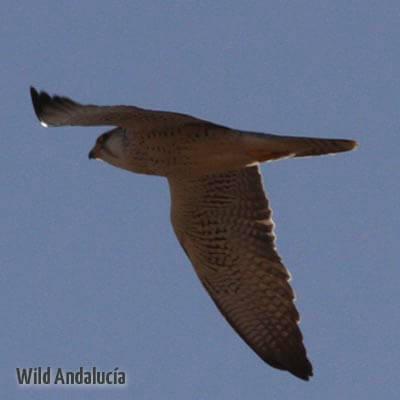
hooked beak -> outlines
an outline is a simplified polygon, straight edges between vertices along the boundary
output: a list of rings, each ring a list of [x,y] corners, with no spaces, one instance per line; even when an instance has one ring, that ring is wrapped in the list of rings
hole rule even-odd
[[[94,146],[89,153],[88,156],[89,159],[94,159],[98,158],[97,155],[97,151],[96,151],[97,146]]]

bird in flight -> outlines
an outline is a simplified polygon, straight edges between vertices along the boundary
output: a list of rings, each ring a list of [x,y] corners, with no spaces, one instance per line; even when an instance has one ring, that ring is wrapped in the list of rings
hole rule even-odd
[[[287,371],[307,381],[313,374],[299,327],[299,314],[294,304],[295,294],[289,283],[290,275],[277,252],[271,211],[263,187],[258,163],[293,157],[314,156],[348,151],[357,148],[357,143],[353,140],[282,136],[237,130],[184,114],[149,110],[132,106],[108,106],[82,105],[66,97],[52,96],[31,88],[31,96],[35,113],[43,126],[111,126],[115,128],[99,136],[88,158],[102,160],[114,166],[133,172],[167,177],[171,194],[171,221],[178,240],[194,267],[196,273],[217,307],[229,323],[258,356],[273,367]]]

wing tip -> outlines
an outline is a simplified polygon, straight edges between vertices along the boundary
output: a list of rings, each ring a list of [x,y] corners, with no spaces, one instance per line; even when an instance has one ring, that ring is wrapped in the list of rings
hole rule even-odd
[[[306,355],[295,353],[291,353],[290,358],[279,362],[275,359],[273,360],[269,357],[261,357],[266,363],[275,368],[286,371],[300,379],[308,382],[313,375],[313,367],[311,363],[308,359]]]
[[[30,93],[34,111],[36,115],[40,122],[40,120],[41,108],[39,98],[40,96],[37,90],[32,86],[30,88]]]
[[[359,143],[356,141],[347,139],[342,141],[344,145],[344,151],[351,151],[355,150],[359,147]]]
[[[30,93],[34,111],[38,119],[43,126],[47,127],[48,125],[43,121],[42,117],[43,113],[43,109],[45,105],[51,102],[51,98],[47,93],[43,91],[39,92],[32,86],[30,88]]]
[[[68,111],[71,107],[78,106],[79,104],[66,97],[56,96],[58,95],[50,96],[46,91],[38,91],[31,85],[30,91],[33,107],[36,115],[43,127],[53,126],[57,126],[64,125],[57,117],[58,113],[68,113]]]
[[[307,381],[313,376],[313,367],[307,356],[307,353],[303,343],[296,340],[294,343],[286,342],[283,347],[276,349],[277,351],[271,351],[267,354],[261,354],[256,351],[256,352],[266,363],[275,368],[286,371],[300,379]],[[302,335],[299,330],[298,334]],[[302,339],[302,336],[299,338]]]
[[[293,351],[290,358],[287,362],[286,368],[290,373],[299,378],[305,381],[309,381],[309,380],[313,375],[313,367],[307,356],[305,346],[302,344],[300,348],[296,351]]]
[[[313,375],[313,369],[312,365],[308,359],[306,358],[302,364],[301,366],[296,366],[295,368],[291,369],[289,367],[288,372],[289,372],[295,376],[305,381],[309,381],[310,379]]]

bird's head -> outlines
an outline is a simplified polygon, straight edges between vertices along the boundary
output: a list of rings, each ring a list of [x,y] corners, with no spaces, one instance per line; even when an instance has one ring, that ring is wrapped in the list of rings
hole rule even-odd
[[[112,130],[105,133],[98,137],[94,146],[90,151],[88,155],[89,159],[95,159],[104,161],[114,166],[124,169],[124,154],[125,156],[124,147],[125,137],[124,132],[121,128],[117,128]]]

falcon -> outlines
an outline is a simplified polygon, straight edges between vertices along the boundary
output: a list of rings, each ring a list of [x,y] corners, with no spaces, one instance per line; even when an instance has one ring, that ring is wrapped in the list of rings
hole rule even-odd
[[[277,251],[270,206],[264,191],[258,163],[286,158],[323,155],[353,150],[358,144],[351,140],[285,136],[237,130],[188,115],[179,113],[149,110],[133,106],[110,106],[82,105],[66,97],[52,96],[31,88],[31,96],[35,113],[43,126],[113,126],[113,129],[99,136],[89,155],[89,159],[97,159],[132,172],[167,177],[171,194],[171,221],[178,240],[192,264],[201,282],[224,317],[256,354],[272,367],[287,371],[306,381],[313,375],[312,366],[308,359],[299,325],[299,314],[294,304],[295,294],[289,283],[290,275]]]

